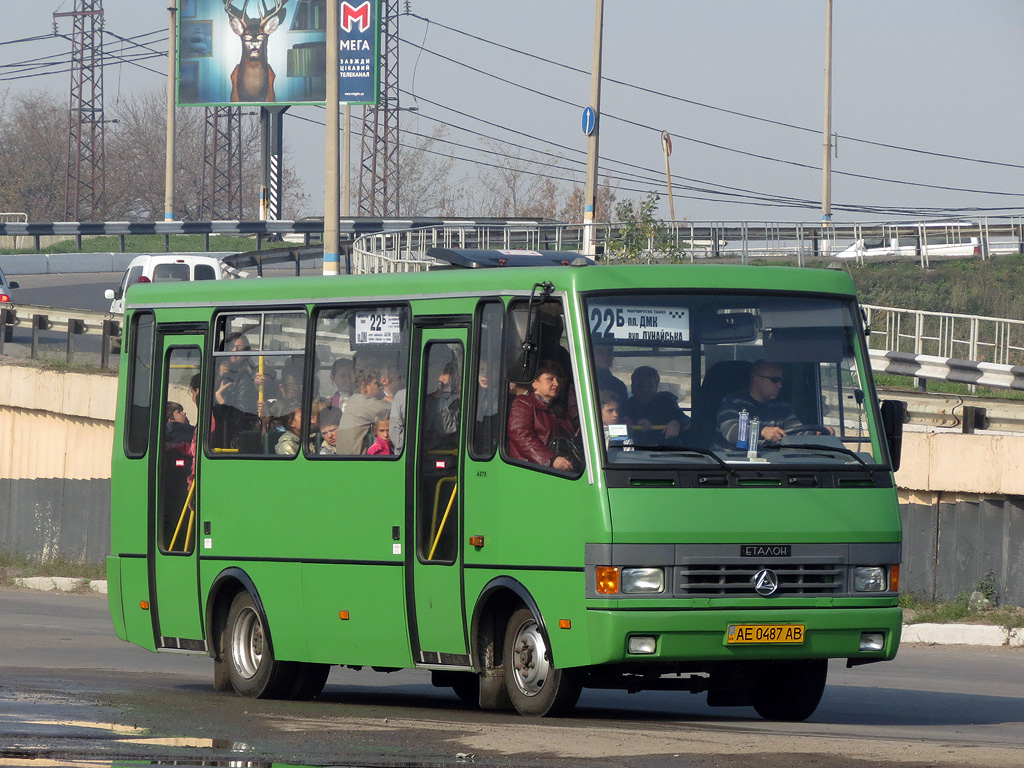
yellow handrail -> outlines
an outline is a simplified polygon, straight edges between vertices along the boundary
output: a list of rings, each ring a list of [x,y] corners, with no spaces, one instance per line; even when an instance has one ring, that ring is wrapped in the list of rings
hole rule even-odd
[[[449,500],[445,511],[428,555],[428,560],[432,560],[453,504],[457,493],[458,485],[457,482],[453,487],[452,493]]]
[[[188,528],[186,535],[185,548],[181,551],[187,551],[190,540],[191,527],[194,517],[194,509],[190,509],[190,503],[193,497],[195,488],[195,478],[191,484],[179,518],[178,522],[168,549],[169,551],[173,551],[175,544],[183,522],[185,518],[186,511],[190,512]]]

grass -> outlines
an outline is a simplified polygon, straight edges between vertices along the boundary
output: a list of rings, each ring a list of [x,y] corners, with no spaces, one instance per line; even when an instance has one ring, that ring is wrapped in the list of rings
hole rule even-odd
[[[27,578],[40,576],[77,578],[89,581],[102,580],[106,578],[106,564],[92,564],[60,558],[51,559],[44,562],[24,555],[0,550],[0,585],[11,586],[16,578]]]
[[[1024,628],[1024,609],[1014,606],[997,606],[979,609],[973,608],[970,603],[970,596],[965,592],[960,592],[954,600],[939,602],[926,601],[912,594],[900,594],[900,604],[904,612],[904,622],[908,624],[927,623],[957,623],[980,624],[1000,626],[1007,629]]]

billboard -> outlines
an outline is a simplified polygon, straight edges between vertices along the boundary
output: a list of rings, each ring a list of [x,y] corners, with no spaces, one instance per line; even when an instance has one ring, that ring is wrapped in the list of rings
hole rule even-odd
[[[342,0],[339,9],[339,101],[357,105],[377,105],[379,101],[379,60],[381,17],[381,0]]]
[[[184,106],[207,106],[324,103],[326,94],[326,0],[179,0],[178,27],[177,104]]]

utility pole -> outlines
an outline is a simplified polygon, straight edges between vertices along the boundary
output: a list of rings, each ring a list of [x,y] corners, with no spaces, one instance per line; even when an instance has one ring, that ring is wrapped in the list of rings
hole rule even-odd
[[[339,177],[339,127],[338,123],[340,50],[339,45],[339,3],[332,0],[326,4],[327,47],[326,64],[326,84],[325,105],[326,109],[325,184],[325,199],[322,274],[337,276],[340,272],[339,237],[340,222]]]
[[[174,203],[175,131],[175,114],[177,47],[177,0],[169,0],[168,9],[170,15],[169,32],[167,96],[167,110],[166,127],[164,220],[169,221],[174,220]]]
[[[595,219],[597,207],[599,136],[601,118],[600,105],[603,24],[603,0],[595,0],[594,39],[591,78],[590,106],[594,113],[594,125],[588,136],[587,166],[584,201],[583,255],[596,256],[596,244]]]
[[[822,222],[831,223],[831,197],[832,113],[832,24],[833,0],[826,0],[826,34],[825,67],[824,125],[823,132],[823,171],[822,194]]]

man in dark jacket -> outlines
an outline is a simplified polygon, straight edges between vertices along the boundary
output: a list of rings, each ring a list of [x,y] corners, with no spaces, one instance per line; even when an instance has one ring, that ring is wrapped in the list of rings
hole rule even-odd
[[[509,455],[513,458],[564,471],[574,471],[579,469],[564,452],[559,453],[550,446],[556,438],[574,439],[578,436],[579,430],[578,420],[568,411],[560,409],[555,403],[560,387],[566,379],[561,367],[553,361],[545,360],[540,362],[531,392],[517,396],[513,402],[509,418]]]

